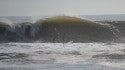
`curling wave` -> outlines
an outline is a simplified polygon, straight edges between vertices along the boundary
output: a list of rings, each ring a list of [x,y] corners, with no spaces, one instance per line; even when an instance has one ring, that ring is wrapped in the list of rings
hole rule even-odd
[[[65,16],[54,16],[56,17],[52,17],[44,19],[39,20],[33,23],[29,22],[27,22],[15,24],[14,23],[11,25],[5,22],[0,22],[0,42],[58,42],[62,43],[71,42],[69,41],[74,42],[116,42],[114,41],[118,40],[119,34],[120,34],[118,29],[113,25],[106,23],[105,24],[94,22],[87,20],[75,17]]]

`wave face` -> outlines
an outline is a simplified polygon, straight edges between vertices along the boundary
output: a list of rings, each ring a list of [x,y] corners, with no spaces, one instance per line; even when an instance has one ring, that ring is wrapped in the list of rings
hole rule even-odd
[[[59,43],[74,42],[107,42],[114,42],[119,41],[120,32],[118,28],[114,25],[106,23],[99,23],[90,21],[75,17],[65,16],[55,16],[57,17],[46,18],[39,20],[35,22],[31,22],[15,23],[11,23],[11,24],[7,22],[0,22],[0,42],[55,42]]]

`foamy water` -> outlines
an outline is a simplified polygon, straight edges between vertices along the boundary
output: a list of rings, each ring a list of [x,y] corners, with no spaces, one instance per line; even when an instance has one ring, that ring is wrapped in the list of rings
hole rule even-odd
[[[88,64],[88,68],[89,66],[89,64],[100,66],[104,66],[109,67],[109,69],[114,67],[115,68],[119,68],[117,69],[124,68],[125,66],[125,44],[123,43],[64,43],[66,44],[58,43],[3,43],[1,44],[0,45],[0,68],[5,68],[10,67],[11,70],[11,67],[17,67],[15,68],[22,67],[27,67],[32,69],[32,66],[34,66],[37,70],[40,66],[41,68],[45,68],[47,67],[43,65],[53,66],[52,67],[54,66],[52,65],[68,64],[69,66],[72,65],[77,67],[77,65],[80,67],[78,64],[85,66]],[[55,67],[58,68],[58,66]],[[87,68],[86,70],[88,70]],[[41,67],[42,66],[44,67]]]

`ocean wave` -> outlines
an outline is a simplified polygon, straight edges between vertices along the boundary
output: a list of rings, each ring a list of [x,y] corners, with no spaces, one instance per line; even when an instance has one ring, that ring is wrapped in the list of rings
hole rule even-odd
[[[106,23],[108,24],[99,23],[91,21],[76,17],[66,16],[57,16],[53,17],[41,19],[33,23],[29,22],[18,23],[14,24],[16,23],[9,24],[5,22],[0,22],[0,41],[3,42],[37,42],[59,42],[64,43],[72,41],[73,42],[110,42],[110,41],[112,42],[118,39],[119,35],[119,32],[117,28],[113,25]]]

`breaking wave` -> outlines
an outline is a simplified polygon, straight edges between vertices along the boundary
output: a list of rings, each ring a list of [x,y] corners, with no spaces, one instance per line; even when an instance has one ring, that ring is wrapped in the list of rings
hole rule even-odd
[[[0,24],[0,42],[57,42],[61,43],[72,42],[115,42],[119,41],[120,32],[118,28],[114,25],[106,23],[100,23],[87,20],[76,17],[64,16],[56,16],[54,17],[53,17],[41,19],[33,23],[31,22],[15,23],[11,23],[11,24],[7,22],[1,21]]]

